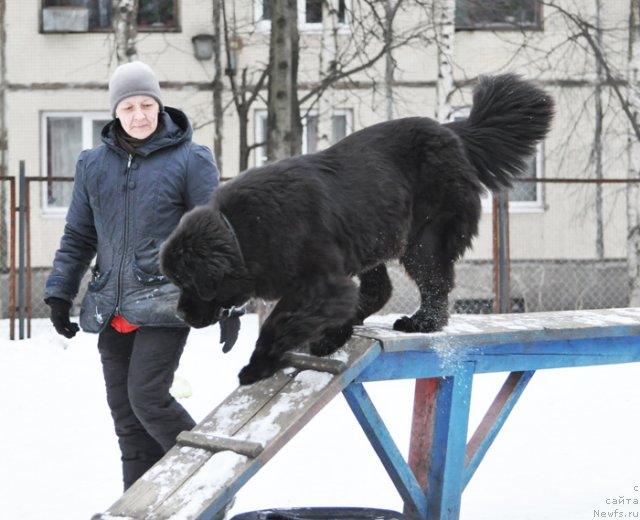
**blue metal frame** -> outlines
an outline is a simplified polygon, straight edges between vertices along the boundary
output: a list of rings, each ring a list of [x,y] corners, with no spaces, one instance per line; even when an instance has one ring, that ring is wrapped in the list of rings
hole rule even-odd
[[[520,338],[512,343],[502,336],[496,343],[474,344],[470,342],[456,346],[425,347],[424,342],[416,341],[415,345],[401,344],[406,350],[394,347],[394,338],[390,339],[390,348],[385,344],[382,351],[343,392],[352,410],[405,502],[405,513],[421,520],[457,520],[460,515],[461,495],[537,369],[640,362],[640,336],[623,331],[617,336],[580,338],[562,337],[563,331],[551,334],[562,339],[544,340],[539,332],[533,334],[529,341]],[[384,380],[428,378],[437,380],[432,423],[424,434],[432,437],[418,445],[430,447],[429,453],[417,453],[425,460],[426,476],[417,475],[403,458],[361,383]],[[474,373],[508,372],[507,380],[467,445],[470,400]],[[418,483],[426,480],[426,490]]]
[[[412,471],[404,459],[400,451],[393,440],[384,422],[378,413],[363,385],[359,383],[353,383],[342,391],[356,418],[360,424],[381,461],[397,488],[403,500],[415,514],[422,518],[426,518],[427,511],[425,495]]]

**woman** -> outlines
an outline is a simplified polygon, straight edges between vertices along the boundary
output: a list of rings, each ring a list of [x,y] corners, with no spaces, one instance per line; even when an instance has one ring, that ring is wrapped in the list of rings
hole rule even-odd
[[[102,131],[102,145],[82,152],[77,163],[74,187],[63,236],[45,290],[45,302],[51,307],[51,320],[58,333],[70,339],[80,328],[69,321],[69,311],[82,279],[95,256],[93,275],[82,303],[80,325],[84,331],[98,333],[98,342],[109,404],[121,450],[125,491],[170,448],[181,431],[190,430],[195,424],[189,413],[168,393],[190,330],[175,314],[178,291],[159,271],[159,247],[186,212],[197,205],[206,203],[219,181],[219,174],[210,149],[192,142],[192,129],[184,112],[163,105],[158,81],[151,68],[139,61],[119,66],[110,79],[109,94],[113,119]]]

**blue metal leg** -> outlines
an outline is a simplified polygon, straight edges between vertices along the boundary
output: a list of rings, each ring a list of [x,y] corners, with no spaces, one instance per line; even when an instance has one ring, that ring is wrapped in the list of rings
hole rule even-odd
[[[460,513],[461,495],[463,488],[463,481],[465,462],[466,442],[473,374],[473,363],[463,363],[453,376],[448,376],[440,380],[437,394],[432,446],[429,469],[427,495],[427,520],[458,520]]]
[[[513,409],[533,375],[535,371],[511,372],[468,444],[466,460],[466,468],[463,488],[467,485]]]
[[[395,485],[404,502],[408,505],[410,510],[421,519],[427,519],[426,498],[414,475],[388,431],[383,421],[362,384],[354,383],[344,389],[343,393],[354,414]]]

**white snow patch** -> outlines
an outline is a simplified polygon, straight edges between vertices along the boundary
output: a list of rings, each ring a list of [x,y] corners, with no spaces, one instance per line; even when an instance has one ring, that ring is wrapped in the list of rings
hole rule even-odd
[[[306,397],[323,388],[330,382],[333,376],[326,373],[310,370],[306,370],[299,373],[295,378],[290,392],[277,394],[268,409],[268,414],[252,421],[236,434],[236,438],[260,443],[264,445],[277,436],[282,429],[280,419],[299,407]]]
[[[228,451],[223,451],[212,456],[180,489],[172,499],[181,502],[180,510],[171,516],[168,520],[189,520],[195,517],[211,500],[213,496],[223,491],[227,483],[233,476],[237,467],[247,463],[247,457]]]
[[[597,367],[538,370],[463,494],[461,519],[468,520],[545,520],[594,518],[594,510],[614,513],[611,499],[622,496],[640,499],[640,450],[636,448],[640,437],[639,391],[640,363]],[[80,332],[70,341],[56,334],[48,320],[33,320],[31,340],[8,341],[9,320],[0,320],[0,446],[5,446],[0,464],[0,518],[14,520],[54,520],[87,519],[99,511],[104,511],[120,497],[122,488],[120,455],[106,401],[96,336]],[[279,507],[350,506],[403,510],[399,495],[343,398],[337,396],[239,491],[229,517],[247,511]],[[193,395],[182,403],[199,423],[238,386],[237,373],[247,362],[259,331],[257,315],[243,316],[239,340],[232,351],[224,355],[217,346],[218,326],[191,331],[179,370],[192,383]],[[414,381],[366,383],[367,390],[401,450],[406,454],[409,442]],[[507,374],[488,374],[474,377],[470,422],[474,430],[505,379]],[[640,321],[639,310],[617,310],[608,322],[634,325]],[[628,516],[640,514],[640,507],[631,503]],[[599,320],[596,312],[587,319]]]

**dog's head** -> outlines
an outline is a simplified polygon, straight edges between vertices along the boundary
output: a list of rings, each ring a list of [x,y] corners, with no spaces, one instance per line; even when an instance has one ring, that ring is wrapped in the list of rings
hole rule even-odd
[[[160,253],[160,269],[181,291],[176,313],[189,324],[198,328],[214,323],[220,319],[223,309],[243,304],[248,298],[242,283],[238,283],[236,290],[234,280],[241,280],[245,273],[242,257],[235,239],[232,233],[221,218],[220,213],[209,206],[200,206],[184,215],[177,227],[163,244]]]

